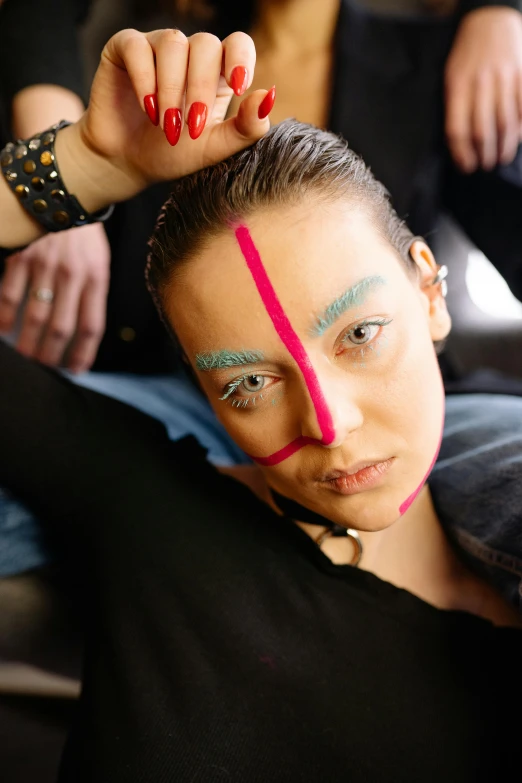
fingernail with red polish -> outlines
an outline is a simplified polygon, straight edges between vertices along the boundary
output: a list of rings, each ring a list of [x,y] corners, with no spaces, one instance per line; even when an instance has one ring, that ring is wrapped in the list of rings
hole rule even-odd
[[[191,139],[196,140],[200,136],[204,129],[207,118],[207,111],[208,113],[207,105],[201,102],[194,102],[191,106],[188,115],[187,122]]]
[[[242,66],[236,66],[231,73],[230,80],[230,84],[236,96],[240,96],[246,91],[248,80],[248,73],[246,68]]]
[[[274,85],[268,92],[261,103],[258,110],[258,115],[259,119],[265,119],[271,111],[274,105],[275,101],[276,93],[276,89]]]
[[[152,123],[157,127],[159,123],[159,115],[157,99],[155,94],[150,94],[144,97],[144,107],[147,114]]]
[[[174,146],[178,143],[182,128],[182,118],[180,109],[176,108],[170,108],[165,111],[164,120],[164,131],[167,139],[171,146]]]

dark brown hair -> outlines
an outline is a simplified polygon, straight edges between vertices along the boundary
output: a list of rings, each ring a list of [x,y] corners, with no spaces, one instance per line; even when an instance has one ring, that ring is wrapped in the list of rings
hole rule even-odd
[[[194,173],[174,182],[171,195],[161,211],[156,228],[150,242],[150,252],[147,268],[147,284],[166,326],[163,304],[167,289],[173,280],[177,270],[218,234],[260,209],[295,205],[307,197],[328,201],[348,200],[358,209],[366,213],[379,233],[391,244],[414,279],[418,269],[408,251],[415,237],[405,223],[399,218],[391,205],[387,190],[376,179],[360,157],[351,150],[346,141],[332,133],[292,120],[287,120],[275,126],[254,145],[222,162]]]

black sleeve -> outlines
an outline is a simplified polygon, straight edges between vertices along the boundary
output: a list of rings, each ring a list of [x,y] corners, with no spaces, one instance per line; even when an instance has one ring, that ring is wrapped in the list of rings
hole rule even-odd
[[[461,17],[470,12],[481,8],[492,7],[507,7],[521,11],[522,9],[522,0],[460,0],[459,5],[459,16]]]
[[[24,88],[36,84],[52,84],[64,87],[84,98],[83,74],[78,35],[78,27],[87,14],[90,4],[88,0],[5,0],[0,9],[0,72],[1,96],[5,106],[9,107],[15,94]]]
[[[23,357],[0,340],[0,485],[19,497],[45,522],[62,528],[73,523],[90,531],[96,522],[107,521],[108,509],[119,509],[123,495],[143,493],[145,502],[152,483],[163,474],[166,482],[178,459],[178,447],[171,443],[162,424],[131,407],[107,397],[77,386],[58,373]],[[196,458],[204,461],[205,451]]]

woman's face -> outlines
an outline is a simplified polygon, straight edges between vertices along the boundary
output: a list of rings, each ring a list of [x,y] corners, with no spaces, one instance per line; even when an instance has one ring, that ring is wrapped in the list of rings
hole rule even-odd
[[[405,511],[423,484],[437,454],[443,426],[443,388],[432,340],[445,338],[451,324],[438,287],[421,288],[411,277],[391,246],[380,235],[364,213],[343,202],[315,203],[259,213],[215,239],[180,271],[170,289],[166,312],[217,416],[236,443],[259,464],[271,488],[338,523],[363,530],[380,530],[390,525]],[[413,249],[422,280],[429,281],[437,270],[427,246],[417,242]]]

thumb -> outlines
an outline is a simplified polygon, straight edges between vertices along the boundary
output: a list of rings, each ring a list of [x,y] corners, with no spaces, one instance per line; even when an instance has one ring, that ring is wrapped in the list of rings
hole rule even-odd
[[[275,87],[270,90],[257,90],[246,97],[240,104],[237,115],[223,122],[215,124],[210,130],[206,148],[206,153],[209,165],[224,159],[246,148],[264,136],[270,128],[269,114],[275,101]]]

